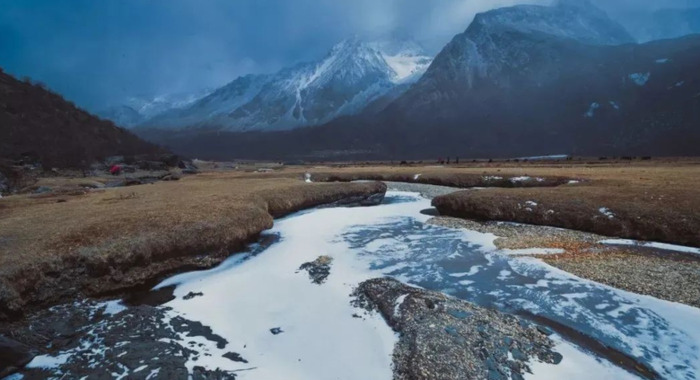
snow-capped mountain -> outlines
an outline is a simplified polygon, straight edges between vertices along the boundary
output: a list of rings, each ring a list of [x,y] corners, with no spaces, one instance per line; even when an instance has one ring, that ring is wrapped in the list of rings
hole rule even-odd
[[[189,106],[163,113],[143,123],[144,127],[169,128],[198,128],[233,131],[261,131],[284,130],[325,123],[339,116],[357,114],[369,104],[387,95],[397,96],[393,91],[417,80],[425,71],[432,61],[416,43],[385,41],[377,42],[364,42],[356,38],[352,38],[335,45],[325,57],[316,62],[306,63],[283,69],[272,75],[250,75],[239,78]]]
[[[172,109],[185,107],[210,94],[214,90],[210,89],[203,89],[193,92],[187,92],[163,94],[153,97],[131,97],[127,99],[126,104],[134,109],[146,118],[150,118],[154,116]]]
[[[482,154],[497,152],[519,156],[535,155],[562,148],[572,153],[607,154],[624,145],[628,152],[638,149],[642,152],[654,144],[672,146],[673,143],[661,143],[672,136],[691,135],[698,114],[692,109],[697,106],[698,76],[692,64],[698,65],[698,40],[692,39],[637,45],[624,28],[586,0],[561,0],[551,6],[524,5],[498,9],[477,15],[471,25],[443,48],[421,79],[382,112],[381,124],[401,130],[405,145],[413,139],[417,149],[433,136],[442,136],[442,148],[458,142],[457,146]]]
[[[427,92],[437,88],[448,88],[453,87],[472,88],[477,80],[487,80],[501,87],[507,87],[513,84],[514,75],[524,74],[518,69],[532,62],[540,52],[540,42],[555,39],[565,42],[569,40],[592,45],[617,45],[635,42],[626,30],[587,0],[560,0],[552,6],[522,5],[498,9],[478,14],[465,32],[454,37],[436,57],[434,63],[415,87],[423,87]],[[529,80],[540,83],[556,80],[558,71],[546,58],[535,72],[527,72]],[[413,94],[421,90],[414,89]],[[440,97],[447,94],[441,92]]]
[[[517,6],[480,14],[464,33],[457,35],[439,54],[422,77],[394,101],[374,113],[364,112],[354,116],[339,118],[320,126],[295,130],[291,132],[250,134],[224,133],[164,132],[159,141],[193,156],[221,158],[357,160],[362,159],[424,159],[428,157],[523,157],[565,152],[574,155],[695,155],[700,153],[700,70],[700,35],[636,45],[620,26],[585,0],[560,1],[554,6]],[[306,103],[304,96],[318,87],[304,87],[300,103],[294,97],[279,110],[284,112],[297,106],[305,112],[318,103]],[[307,78],[324,64],[324,60],[301,77]],[[380,62],[376,54],[368,52],[367,62]],[[390,76],[379,74],[386,84]],[[288,83],[283,81],[274,85],[284,87]],[[328,66],[338,62],[329,58]],[[355,72],[341,69],[338,73]]]
[[[191,92],[163,94],[151,97],[143,96],[133,96],[126,99],[120,104],[112,106],[96,113],[102,118],[113,121],[116,125],[124,127],[133,127],[157,115],[170,110],[185,107],[204,97],[213,91],[209,89],[198,90],[200,91]]]
[[[124,105],[117,105],[100,111],[96,114],[102,118],[111,121],[118,126],[127,128],[132,127],[142,122],[145,118],[140,113],[130,106]]]

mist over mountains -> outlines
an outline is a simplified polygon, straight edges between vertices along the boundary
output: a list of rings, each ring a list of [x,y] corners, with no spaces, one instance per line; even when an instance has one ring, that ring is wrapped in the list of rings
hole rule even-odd
[[[351,37],[338,42],[316,58],[265,73],[243,75],[218,88],[140,96],[130,96],[97,114],[133,131],[144,138],[192,157],[223,159],[245,158],[291,160],[332,160],[399,159],[452,156],[471,157],[504,157],[565,153],[583,155],[691,155],[700,153],[700,117],[699,42],[697,9],[626,8],[625,12],[606,12],[588,0],[558,0],[548,5],[514,5],[478,13],[464,30],[445,43],[436,55],[411,39]]]
[[[465,32],[458,34],[443,48],[421,77],[385,102],[364,101],[365,108],[319,91],[315,98],[353,106],[354,112],[329,114],[281,128],[270,122],[282,119],[273,117],[262,127],[240,121],[249,116],[259,117],[261,110],[275,109],[262,102],[274,98],[258,97],[255,108],[241,107],[227,116],[229,120],[239,119],[228,125],[211,118],[210,128],[182,128],[176,133],[140,128],[138,133],[184,153],[200,157],[227,159],[238,157],[312,160],[381,158],[386,159],[456,156],[484,157],[537,155],[558,152],[583,155],[637,154],[642,155],[697,155],[700,138],[700,74],[696,68],[700,62],[700,35],[638,44],[630,32],[588,1],[561,0],[552,6],[524,5],[497,9],[477,15]],[[384,67],[375,71],[363,69],[370,79],[361,86],[362,90],[393,83],[386,66],[352,58],[350,67]],[[292,95],[286,103],[273,100],[266,104],[282,104],[276,115],[292,115],[301,108]],[[307,128],[280,132],[270,132],[302,125]],[[284,87],[283,80],[277,79],[274,86]]]
[[[242,131],[265,131],[284,130],[325,123],[339,116],[356,114],[372,103],[384,97],[395,97],[421,76],[432,60],[419,45],[411,41],[377,41],[365,42],[355,37],[336,44],[325,57],[315,62],[299,64],[269,75],[248,75],[239,78],[190,105],[165,112],[143,122],[140,127]]]
[[[638,42],[645,42],[662,39],[676,38],[691,34],[696,34],[700,33],[700,3],[696,8],[682,9],[662,9],[654,11],[628,11],[620,14],[616,18],[635,38]]]

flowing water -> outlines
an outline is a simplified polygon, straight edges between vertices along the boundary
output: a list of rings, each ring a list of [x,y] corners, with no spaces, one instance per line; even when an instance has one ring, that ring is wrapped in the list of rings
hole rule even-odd
[[[512,256],[497,250],[493,243],[494,235],[424,224],[430,217],[420,212],[430,207],[430,201],[414,193],[389,192],[383,205],[367,208],[332,208],[308,210],[277,221],[270,233],[279,240],[263,250],[233,257],[215,269],[178,275],[163,282],[158,288],[176,285],[174,300],[165,305],[172,308],[171,314],[202,322],[230,342],[224,351],[198,338],[182,337],[184,344],[194,342],[202,346],[203,354],[195,364],[237,371],[242,379],[391,379],[391,353],[397,337],[378,315],[357,318],[357,311],[349,303],[351,290],[361,281],[380,276],[391,276],[410,284],[441,292],[487,307],[522,315],[554,328],[558,349],[565,357],[560,365],[532,363],[531,379],[622,379],[655,378],[687,380],[700,379],[700,310],[686,306],[626,292],[572,276],[532,258]],[[324,284],[314,284],[299,266],[323,255],[333,258],[330,275]],[[235,351],[249,362],[240,363],[220,358],[225,351]],[[186,300],[182,297],[193,292],[203,296]]]

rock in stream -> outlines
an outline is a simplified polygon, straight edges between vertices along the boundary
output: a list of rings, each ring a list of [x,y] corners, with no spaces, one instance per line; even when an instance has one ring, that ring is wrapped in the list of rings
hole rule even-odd
[[[388,277],[364,281],[355,291],[355,305],[368,310],[378,310],[388,323],[401,336],[393,352],[394,380],[454,380],[477,379],[500,380],[522,380],[524,374],[529,371],[528,362],[533,359],[558,365],[562,356],[552,350],[553,342],[533,324],[517,317],[482,308],[461,300],[451,298],[441,293],[411,287]]]

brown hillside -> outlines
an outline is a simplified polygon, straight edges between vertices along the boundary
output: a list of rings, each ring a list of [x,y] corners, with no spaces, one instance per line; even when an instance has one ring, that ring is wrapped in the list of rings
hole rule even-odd
[[[117,127],[111,122],[97,118],[39,84],[33,84],[29,81],[20,81],[0,70],[0,157],[15,158],[24,155],[36,157],[46,167],[85,167],[95,160],[113,155],[135,155],[161,152],[161,148],[142,140],[124,129]]]

